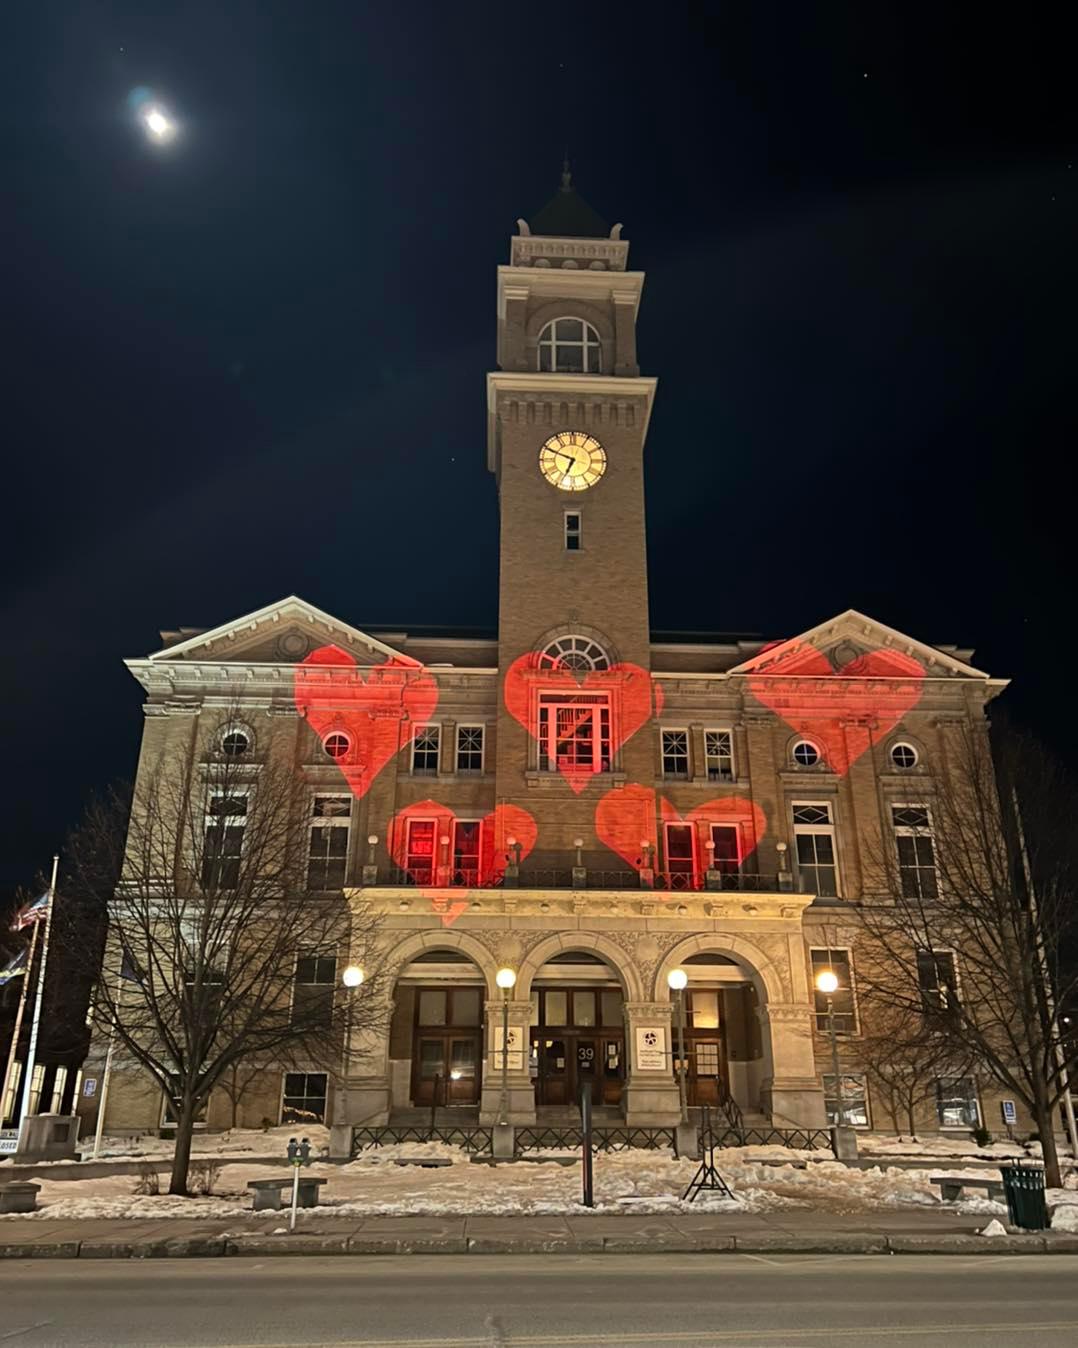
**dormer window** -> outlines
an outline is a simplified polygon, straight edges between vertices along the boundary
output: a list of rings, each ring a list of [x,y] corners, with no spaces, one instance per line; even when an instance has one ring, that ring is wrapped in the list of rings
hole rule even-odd
[[[587,322],[578,318],[560,318],[547,324],[540,333],[538,345],[538,371],[543,372],[576,373],[599,373],[601,369],[601,346],[597,331]]]

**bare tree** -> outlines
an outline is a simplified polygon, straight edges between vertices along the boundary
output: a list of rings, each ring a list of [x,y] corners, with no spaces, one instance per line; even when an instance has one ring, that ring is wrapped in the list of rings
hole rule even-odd
[[[97,1023],[161,1086],[176,1116],[176,1144],[169,1192],[186,1194],[193,1127],[212,1090],[253,1063],[273,1063],[296,1054],[338,1076],[349,1044],[376,1027],[384,1014],[376,946],[377,920],[360,900],[346,900],[341,890],[309,892],[307,869],[311,790],[272,743],[259,761],[221,751],[200,762],[187,755],[164,756],[141,775],[128,812],[123,796],[116,793],[92,806],[69,848],[73,882],[85,894],[96,894],[108,914],[108,935],[95,987]],[[295,975],[300,957],[359,963],[366,975],[363,985],[346,999],[336,976],[328,986],[303,986]],[[115,890],[101,893],[118,860],[122,858]]]
[[[899,1137],[904,1126],[911,1140],[916,1140],[918,1116],[923,1107],[934,1101],[937,1079],[942,1076],[963,1077],[971,1071],[971,1055],[935,1032],[923,1019],[892,999],[882,1000],[867,992],[861,1002],[863,1033],[858,1049],[860,1061],[877,1097],[882,1099]]]
[[[1078,1065],[1078,1045],[1064,1035],[1060,1007],[1072,1003],[1078,989],[1078,967],[1074,961],[1075,915],[1072,902],[1074,790],[1056,763],[1034,739],[1010,731],[1000,735],[994,756],[986,733],[970,726],[949,728],[947,756],[929,797],[919,792],[908,812],[895,815],[903,835],[881,847],[876,859],[887,898],[863,906],[866,948],[859,958],[860,975],[877,1000],[918,1021],[934,1041],[958,1058],[968,1056],[1023,1104],[1035,1121],[1042,1145],[1049,1186],[1061,1183],[1053,1124],[1068,1082]]]

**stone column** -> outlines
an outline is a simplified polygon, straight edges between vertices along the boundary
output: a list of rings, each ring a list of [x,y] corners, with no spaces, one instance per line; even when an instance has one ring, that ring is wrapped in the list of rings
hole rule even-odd
[[[678,1087],[673,1073],[672,1040],[672,1002],[625,1003],[626,1050],[628,1073],[625,1091],[626,1123],[630,1126],[674,1126],[681,1120]]]
[[[345,1059],[345,1077],[335,1089],[330,1144],[331,1156],[350,1155],[351,1131],[354,1126],[380,1127],[388,1123],[391,1103],[388,1057],[391,1010],[391,999],[387,999],[375,1017],[377,1025],[352,1029],[350,1048]]]
[[[535,1124],[535,1095],[529,1069],[530,1035],[532,1005],[531,1001],[509,1000],[509,1025],[510,1041],[507,1079],[508,1093],[508,1119],[511,1124]],[[486,1033],[480,1111],[480,1123],[493,1124],[500,1120],[502,1081],[501,1045],[503,1018],[503,1001],[497,999],[485,1001]]]
[[[615,311],[615,345],[616,349],[614,374],[625,376],[639,376],[639,367],[637,360],[635,324],[635,311],[636,297],[633,292],[622,292],[614,291],[613,296]]]
[[[764,1039],[765,1061],[769,1061],[770,1069],[761,1086],[761,1102],[776,1128],[823,1128],[826,1122],[822,1084],[816,1072],[811,1019],[814,1010],[805,1003],[771,1003],[757,1008]]]

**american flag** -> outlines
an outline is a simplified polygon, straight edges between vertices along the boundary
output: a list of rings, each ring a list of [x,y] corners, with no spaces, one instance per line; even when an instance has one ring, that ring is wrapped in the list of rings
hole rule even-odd
[[[10,931],[17,932],[41,920],[47,916],[50,898],[50,894],[47,892],[35,900],[17,911],[12,921]]]

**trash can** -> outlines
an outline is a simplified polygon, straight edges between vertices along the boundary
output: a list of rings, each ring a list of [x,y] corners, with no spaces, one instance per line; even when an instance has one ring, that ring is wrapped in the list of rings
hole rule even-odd
[[[1011,1224],[1025,1230],[1039,1231],[1049,1228],[1049,1220],[1045,1197],[1045,1171],[1042,1165],[1014,1165],[1001,1167],[1002,1180]]]

